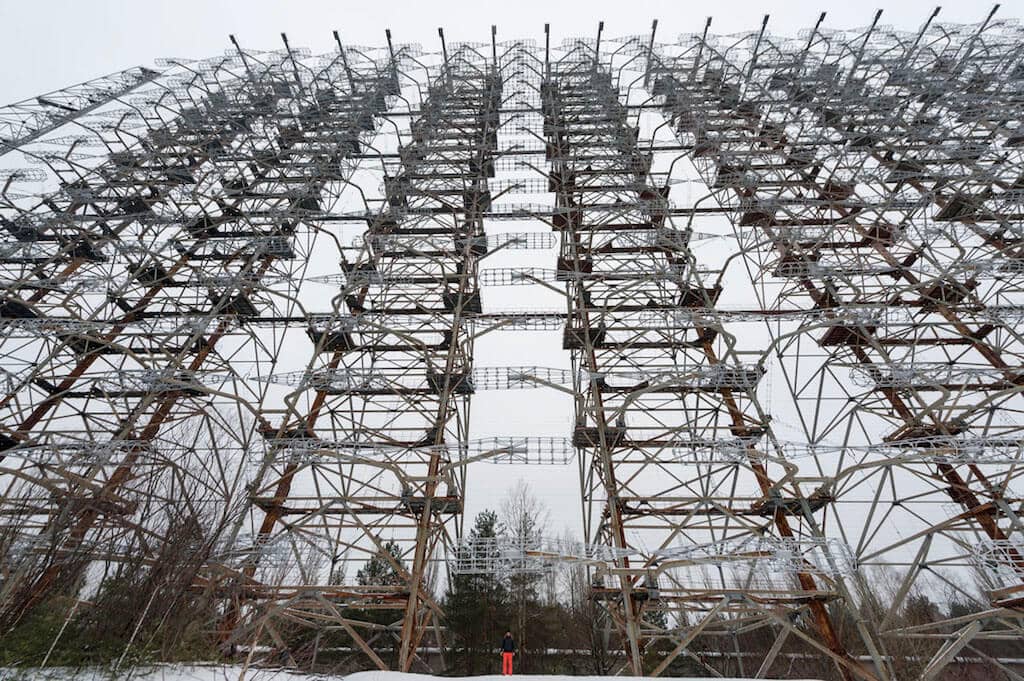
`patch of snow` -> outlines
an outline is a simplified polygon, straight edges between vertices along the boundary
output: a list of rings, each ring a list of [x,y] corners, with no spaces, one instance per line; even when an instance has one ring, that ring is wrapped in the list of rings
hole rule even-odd
[[[68,669],[64,668],[36,669],[20,669],[0,668],[0,681],[342,681],[430,681],[463,679],[467,681],[503,681],[504,677],[498,674],[469,677],[440,677],[423,674],[411,674],[396,672],[372,671],[354,673],[346,676],[301,673],[294,670],[245,668],[240,665],[164,665],[112,672],[108,669]],[[609,681],[609,677],[549,675],[516,675],[514,679],[522,681]],[[649,681],[643,677],[615,676],[615,681]],[[702,681],[692,677],[661,677],[667,681]],[[725,678],[718,681],[749,681],[748,679]]]
[[[351,674],[345,677],[345,681],[435,681],[440,678],[432,675],[377,671],[367,671]],[[524,681],[611,681],[650,681],[650,677],[617,676],[613,677],[591,676],[541,675],[524,675],[514,674],[512,678]],[[468,677],[442,677],[446,679],[464,679],[468,681],[502,681],[507,678],[499,674]],[[707,681],[707,678],[685,677],[666,677],[660,677],[666,681]],[[717,681],[753,681],[748,678],[721,678]],[[809,679],[794,681],[815,681]]]

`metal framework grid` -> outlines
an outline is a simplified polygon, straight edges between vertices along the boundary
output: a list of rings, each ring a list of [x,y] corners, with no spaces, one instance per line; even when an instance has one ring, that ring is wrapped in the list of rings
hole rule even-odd
[[[295,48],[264,52],[240,48],[203,61],[170,60],[103,78],[0,109],[0,228],[2,359],[0,378],[0,627],[5,631],[67,583],[94,584],[105,565],[129,560],[155,566],[185,521],[214,527],[193,550],[195,587],[223,603],[216,629],[225,646],[304,665],[295,630],[342,635],[365,665],[405,670],[429,668],[422,652],[446,639],[437,587],[446,574],[545,570],[563,561],[590,565],[594,595],[619,633],[628,672],[660,674],[682,655],[710,673],[770,674],[793,651],[826,656],[840,679],[896,679],[889,649],[912,640],[929,659],[921,678],[932,678],[964,653],[1000,666],[983,643],[1024,637],[1024,546],[1016,481],[1021,469],[1024,236],[1024,30],[992,14],[977,25],[940,24],[933,14],[919,31],[906,33],[878,24],[847,32],[815,27],[793,40],[760,31],[727,37],[704,32],[661,43],[656,35],[568,40],[556,46],[525,41],[441,44],[438,53],[414,45],[346,46],[317,57]],[[581,542],[483,543],[461,538],[466,474],[474,463],[567,464],[579,465],[584,524]],[[573,395],[575,427],[563,437],[472,437],[469,404],[476,391],[541,387]],[[473,365],[473,340],[486,333],[521,334],[559,329],[572,369]],[[985,594],[970,613],[913,626],[895,625],[908,597],[922,589],[962,589],[971,581]],[[491,309],[484,293],[497,286],[527,286],[563,294],[563,310]],[[491,254],[512,249],[557,251],[553,268],[480,267]],[[374,557],[392,567],[384,584],[356,578]],[[877,575],[896,570],[894,601],[878,603]],[[774,642],[737,654],[753,632]],[[662,655],[645,670],[645,653],[655,645]],[[502,220],[534,229],[502,232]]]

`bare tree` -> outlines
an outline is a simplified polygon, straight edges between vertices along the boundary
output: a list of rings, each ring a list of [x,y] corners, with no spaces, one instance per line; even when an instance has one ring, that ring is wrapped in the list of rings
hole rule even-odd
[[[534,494],[523,480],[519,479],[506,495],[502,504],[502,514],[509,537],[518,545],[528,546],[542,538],[550,520],[550,513],[546,505]],[[542,577],[541,573],[520,573],[509,576],[510,601],[515,615],[515,624],[513,628],[523,661],[519,665],[528,664],[526,654],[530,643],[527,633],[534,630],[531,624],[543,625],[538,621]]]
[[[564,607],[567,612],[567,623],[564,634],[569,648],[589,651],[585,662],[590,668],[583,671],[598,675],[606,675],[611,671],[612,660],[609,655],[609,631],[607,615],[592,598],[592,586],[589,568],[582,563],[566,563],[559,574],[564,596]],[[576,537],[567,529],[564,534],[565,541],[573,541]]]
[[[517,541],[529,542],[537,539],[542,536],[550,522],[550,512],[545,503],[534,494],[523,479],[519,479],[516,483],[507,493],[502,503],[501,508],[505,526],[509,535]]]

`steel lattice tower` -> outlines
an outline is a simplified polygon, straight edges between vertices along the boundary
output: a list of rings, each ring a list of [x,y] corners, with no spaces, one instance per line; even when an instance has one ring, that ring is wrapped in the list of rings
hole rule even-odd
[[[131,563],[152,574],[178,560],[151,600],[179,590],[200,590],[217,604],[212,630],[226,650],[309,665],[308,641],[343,636],[357,665],[416,671],[447,638],[439,588],[452,574],[540,572],[570,561],[587,565],[595,598],[622,646],[622,672],[660,674],[682,659],[710,674],[772,674],[791,655],[821,656],[838,679],[895,679],[892,651],[912,641],[929,679],[966,653],[1010,672],[985,646],[1024,637],[1024,548],[1021,506],[1024,271],[1024,31],[993,13],[977,25],[942,24],[932,15],[919,31],[904,32],[879,24],[846,32],[817,26],[792,40],[768,32],[716,37],[710,29],[663,43],[657,35],[586,39],[498,41],[421,46],[348,47],[318,56],[297,48],[260,52],[235,46],[222,57],[131,69],[0,109],[0,328],[0,556],[0,634],[71,584],[94,589],[106,566]],[[578,541],[473,541],[461,532],[465,493],[478,462],[568,463],[579,465],[583,522]],[[469,405],[478,390],[559,389],[574,399],[573,429],[561,436],[474,437]],[[516,339],[532,331],[557,331],[572,368],[474,366],[474,341],[486,333]],[[895,623],[913,593],[952,588],[973,602],[970,611],[911,626]],[[559,292],[566,304],[558,310],[492,308],[487,291],[506,285]],[[488,266],[487,259],[508,250],[545,251],[532,267]],[[898,575],[888,603],[875,588],[884,574]],[[388,566],[384,576],[363,571],[374,560]]]

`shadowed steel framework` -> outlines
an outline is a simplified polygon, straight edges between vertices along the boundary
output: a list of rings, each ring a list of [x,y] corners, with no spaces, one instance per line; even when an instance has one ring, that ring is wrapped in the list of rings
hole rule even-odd
[[[891,652],[910,640],[929,679],[962,656],[982,659],[1018,679],[986,644],[1024,637],[1024,544],[1021,512],[1024,260],[1024,30],[993,12],[977,25],[941,24],[935,13],[916,31],[881,25],[839,31],[818,24],[794,38],[754,32],[719,37],[710,29],[668,41],[656,33],[566,40],[508,40],[420,45],[352,46],[319,55],[288,45],[270,52],[234,47],[209,60],[166,59],[0,108],[0,556],[0,627],[6,632],[69,583],[95,589],[108,565],[131,561],[156,572],[172,546],[188,545],[184,584],[217,602],[214,630],[226,651],[299,666],[314,664],[321,636],[341,635],[356,665],[421,671],[448,639],[440,593],[452,574],[540,573],[563,564],[585,564],[594,598],[622,649],[620,672],[659,675],[682,658],[706,673],[776,675],[801,654],[828,659],[836,679],[896,679]],[[578,465],[583,518],[578,540],[473,539],[461,527],[468,474],[484,463]],[[554,389],[572,397],[574,427],[559,437],[524,434],[481,438],[470,431],[470,402],[478,390]],[[559,336],[570,367],[474,366],[474,340],[488,333],[516,339],[539,330]],[[958,593],[972,608],[911,626],[895,616],[923,589]],[[558,293],[558,309],[491,307],[487,294],[500,286]],[[536,251],[532,267],[501,265],[508,251]],[[896,576],[889,603],[874,590],[880,575]]]

